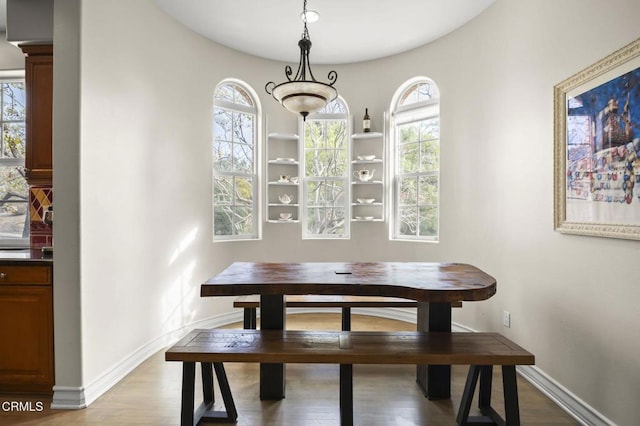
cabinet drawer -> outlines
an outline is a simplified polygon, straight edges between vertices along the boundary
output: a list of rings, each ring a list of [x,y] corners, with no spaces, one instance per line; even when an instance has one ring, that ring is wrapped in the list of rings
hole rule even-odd
[[[21,265],[0,265],[0,285],[20,284],[51,285],[52,283],[52,268],[47,266]]]
[[[2,336],[0,340],[0,394],[39,394],[50,395],[54,382],[54,374],[52,300],[52,287],[40,286],[0,285],[0,332]],[[3,414],[0,410],[0,423],[5,424],[1,419]]]

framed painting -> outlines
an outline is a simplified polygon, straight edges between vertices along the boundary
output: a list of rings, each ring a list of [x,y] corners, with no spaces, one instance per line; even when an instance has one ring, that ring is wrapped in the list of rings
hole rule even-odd
[[[594,236],[640,240],[640,38],[554,87],[554,227],[558,232]]]

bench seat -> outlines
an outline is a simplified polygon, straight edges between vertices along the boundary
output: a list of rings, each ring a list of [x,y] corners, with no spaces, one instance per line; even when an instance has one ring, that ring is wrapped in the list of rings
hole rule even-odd
[[[416,308],[418,303],[414,300],[390,297],[370,296],[332,295],[285,295],[285,302],[287,308],[342,308],[342,331],[350,330],[350,320],[351,308],[386,308],[390,307],[403,308]],[[246,295],[237,297],[232,304],[234,308],[244,308],[244,329],[256,329],[256,311],[260,304],[260,295]],[[452,307],[462,307],[462,301],[452,303]]]
[[[262,330],[213,329],[209,330],[195,330],[166,351],[166,361],[219,362],[301,363],[356,364],[403,364],[462,365],[480,364],[485,365],[518,365],[534,363],[534,356],[498,333],[443,333],[356,331],[347,332],[333,331]]]
[[[471,365],[457,420],[459,424],[474,424],[475,420],[469,417],[469,411],[478,378],[480,378],[480,408],[482,413],[498,424],[503,421],[490,404],[492,366],[501,365],[503,369],[506,421],[510,425],[519,425],[519,420],[515,365],[533,365],[535,360],[533,355],[498,333],[438,333],[410,332],[255,330],[237,329],[212,329],[208,330],[194,330],[165,352],[166,361],[181,361],[188,377],[183,376],[183,387],[182,424],[189,424],[189,418],[197,424],[198,418],[193,416],[193,371],[196,362],[217,366],[216,374],[220,368],[223,384],[227,381],[221,363],[228,362],[284,363],[325,363],[340,364],[340,408],[342,425],[351,425],[353,421],[352,364],[418,364],[441,365]],[[227,407],[227,401],[233,403],[227,383],[226,390],[221,388],[227,411],[227,420],[235,421],[235,406]],[[487,424],[484,417],[476,422]]]

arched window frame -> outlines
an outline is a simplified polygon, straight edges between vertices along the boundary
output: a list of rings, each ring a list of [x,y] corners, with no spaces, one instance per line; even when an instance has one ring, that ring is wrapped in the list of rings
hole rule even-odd
[[[350,201],[351,197],[350,178],[350,167],[351,133],[349,108],[345,100],[340,96],[320,111],[308,116],[305,122],[300,118],[301,150],[302,154],[301,181],[303,186],[302,223],[302,239],[350,239]],[[321,176],[311,175],[307,163],[307,153],[315,150],[308,148],[306,144],[307,134],[307,126],[319,121],[342,121],[344,125],[344,165],[343,163],[344,173],[339,176]],[[341,208],[344,215],[341,227],[342,231],[338,233],[330,232],[313,232],[311,228],[314,224],[311,220],[312,210],[318,212],[322,211],[334,213]],[[319,185],[322,182],[335,182],[341,184],[343,189],[340,199],[340,204],[329,205],[326,199],[324,204],[320,205],[311,202],[312,185]],[[334,102],[340,102],[343,112],[328,112]]]
[[[261,107],[258,96],[251,86],[238,79],[225,79],[216,86],[213,99],[212,138],[212,204],[213,208],[212,215],[213,241],[256,240],[261,238],[261,146],[260,139],[262,132]],[[232,113],[232,122],[237,115],[251,117],[253,122],[251,144],[236,143],[234,134],[231,140],[222,140],[217,133],[221,126],[216,126],[216,114],[220,109]],[[246,104],[217,98],[219,91],[228,86],[238,89],[251,101]],[[252,153],[252,166],[244,169],[237,169],[233,167],[236,161],[235,154],[243,152],[248,147]],[[229,153],[231,158],[231,167],[219,167],[216,154],[223,144],[234,146]],[[242,220],[235,221],[240,216],[237,212],[245,209],[251,209],[251,219],[250,232],[241,231]],[[228,232],[221,232],[220,222],[216,228],[216,214],[222,214],[231,215]],[[238,184],[246,184],[250,180],[251,192],[251,199],[247,201],[238,192]],[[218,192],[220,182],[223,182],[234,189],[225,198],[224,193]]]
[[[391,201],[390,240],[404,240],[437,242],[439,238],[440,212],[440,107],[440,98],[438,88],[434,81],[426,77],[417,77],[404,82],[396,92],[391,102],[390,129],[390,153]],[[402,142],[404,128],[426,126],[431,130],[435,130],[436,134],[429,137],[418,136],[417,140],[409,143]],[[418,85],[426,84],[433,89],[434,96],[408,103],[402,102],[408,98]],[[407,147],[412,144],[417,145],[417,167],[411,171],[408,165],[403,165],[402,161],[409,151]],[[426,155],[435,155],[435,160],[427,161]]]

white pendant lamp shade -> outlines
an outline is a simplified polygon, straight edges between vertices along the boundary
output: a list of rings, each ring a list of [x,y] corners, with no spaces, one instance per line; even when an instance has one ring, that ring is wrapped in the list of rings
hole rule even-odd
[[[275,99],[283,105],[287,110],[305,117],[309,114],[319,111],[328,103],[334,100],[338,94],[337,90],[333,87],[325,83],[310,81],[293,81],[283,83],[273,88],[272,95]]]

